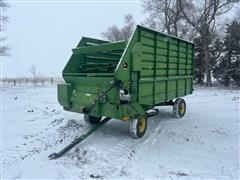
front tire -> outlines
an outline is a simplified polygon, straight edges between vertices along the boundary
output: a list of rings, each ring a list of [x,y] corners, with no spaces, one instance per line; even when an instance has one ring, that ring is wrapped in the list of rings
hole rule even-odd
[[[179,98],[175,100],[173,107],[173,115],[177,118],[181,118],[185,115],[186,109],[186,104],[184,99],[180,98]]]
[[[97,117],[86,115],[84,115],[84,119],[87,124],[89,124],[93,125],[97,124],[101,121],[101,117]]]
[[[142,118],[134,119],[129,121],[129,128],[130,134],[133,138],[137,139],[143,137],[146,131],[147,127],[147,118],[143,117]]]

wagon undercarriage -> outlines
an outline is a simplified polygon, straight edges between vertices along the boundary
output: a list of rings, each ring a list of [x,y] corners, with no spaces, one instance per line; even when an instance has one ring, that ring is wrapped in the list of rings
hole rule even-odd
[[[57,154],[56,152],[52,153],[48,156],[50,160],[55,159],[56,159],[60,157],[66,153],[70,150],[75,146],[80,143],[109,121],[111,119],[110,117],[106,117],[98,122],[99,123],[89,123],[93,125],[89,130],[88,132],[79,136],[75,137],[75,139],[68,145],[60,151]],[[137,138],[141,137],[145,134],[147,127],[147,118],[143,117],[145,118],[140,118],[134,119],[129,121],[129,130],[132,137]],[[179,98],[174,102],[171,102],[173,101],[163,105],[173,105],[173,114],[177,117],[183,117],[184,113],[185,115],[186,107],[185,102],[183,99]],[[159,113],[159,109],[155,108],[147,112],[146,113],[146,117],[151,117],[156,115]],[[182,106],[178,103],[181,102],[185,104],[184,109],[180,109],[181,107]]]

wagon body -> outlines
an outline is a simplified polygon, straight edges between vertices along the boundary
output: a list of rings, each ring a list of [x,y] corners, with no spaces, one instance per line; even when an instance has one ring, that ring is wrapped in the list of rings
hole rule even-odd
[[[58,100],[65,110],[82,113],[97,117],[105,116],[117,119],[128,120],[142,116],[146,116],[146,111],[158,105],[163,105],[176,98],[193,93],[193,62],[194,44],[190,42],[171,36],[141,26],[137,26],[132,36],[128,42],[123,41],[119,42],[111,42],[88,38],[83,37],[75,49],[73,49],[73,53],[63,71],[64,84],[58,84]]]

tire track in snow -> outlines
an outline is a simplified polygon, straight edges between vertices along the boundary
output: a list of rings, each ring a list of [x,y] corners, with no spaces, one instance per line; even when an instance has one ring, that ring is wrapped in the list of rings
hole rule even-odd
[[[98,169],[99,174],[104,176],[104,178],[111,178],[120,177],[124,178],[128,177],[131,173],[129,170],[129,165],[131,161],[135,161],[141,159],[141,156],[145,153],[149,151],[149,144],[152,148],[157,142],[157,138],[164,128],[165,122],[161,121],[159,122],[149,122],[149,125],[148,130],[143,138],[139,139],[134,139],[130,137],[114,146],[114,147],[104,154],[102,155],[101,159],[98,160],[99,165],[95,165],[95,167],[102,167]],[[105,162],[104,166],[102,168],[103,163],[101,162]],[[152,121],[151,118],[148,120]],[[157,127],[153,126],[157,125]]]
[[[102,156],[103,160],[107,163],[106,164],[104,168],[100,168],[100,170],[104,172],[103,174],[106,178],[117,177],[119,173],[121,177],[123,174],[124,176],[123,168],[128,162],[129,161],[134,157],[135,153],[136,150],[139,144],[139,141],[130,137],[129,139],[124,140],[116,145]],[[101,159],[100,162],[101,164]]]
[[[141,168],[140,170],[138,167],[131,164],[132,163],[136,164],[137,161],[142,161],[146,154],[148,154],[150,149],[152,149],[156,147],[156,143],[158,143],[159,135],[164,129],[166,122],[165,122],[162,120],[158,122],[157,121],[159,120],[155,119],[149,118],[149,124],[147,133],[143,139],[143,141],[139,142],[134,151],[135,151],[134,156],[123,164],[120,171],[117,172],[116,177],[119,176],[125,175],[127,177],[125,178],[133,176],[132,178],[141,178],[138,176],[134,177],[133,171],[134,172],[141,172]],[[140,140],[139,138],[138,142]]]
[[[139,146],[136,152],[134,157],[131,160],[131,162],[135,163],[136,160],[141,160],[145,155],[149,153],[149,149],[150,150],[155,148],[157,143],[158,143],[159,136],[162,132],[164,129],[166,122],[167,121],[165,121],[158,116],[160,115],[156,115],[155,117],[149,118],[148,129],[146,136],[144,137],[145,139]],[[133,167],[130,167],[129,169],[130,163],[127,163],[125,167],[126,171],[127,171]],[[136,172],[140,172],[141,170],[135,168],[137,167],[135,166],[133,166],[136,170]]]

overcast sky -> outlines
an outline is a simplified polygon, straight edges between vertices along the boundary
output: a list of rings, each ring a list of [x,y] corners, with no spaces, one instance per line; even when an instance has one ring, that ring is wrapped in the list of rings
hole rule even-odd
[[[141,2],[137,0],[57,0],[4,0],[12,6],[7,9],[6,13],[9,17],[10,21],[7,25],[5,35],[8,36],[7,43],[11,48],[11,57],[1,57],[2,67],[1,74],[5,77],[23,77],[30,76],[29,69],[32,65],[36,66],[39,72],[46,76],[61,76],[61,73],[71,54],[71,49],[75,47],[83,35],[84,36],[102,38],[100,33],[107,29],[109,26],[114,24],[119,26],[123,26],[123,16],[128,13],[133,13],[136,23],[140,23],[144,21],[144,15],[142,12]]]
[[[80,2],[74,1],[43,2],[34,0],[30,1],[22,1],[17,0],[13,1],[7,1],[11,6],[6,12],[10,19],[10,23],[6,25],[7,30],[5,33],[8,37],[7,43],[11,46],[11,57],[6,57],[2,58],[3,66],[3,77],[19,77],[30,76],[29,69],[34,64],[42,74],[46,76],[61,76],[62,69],[68,60],[71,54],[71,49],[75,47],[83,35],[84,36],[102,38],[100,33],[105,30],[111,25],[115,24],[121,26],[123,23],[123,16],[128,13],[133,14],[136,21],[138,24],[144,20],[140,1],[123,2],[125,1],[116,1],[109,2],[105,1],[97,2],[98,1],[90,2],[85,1]]]

